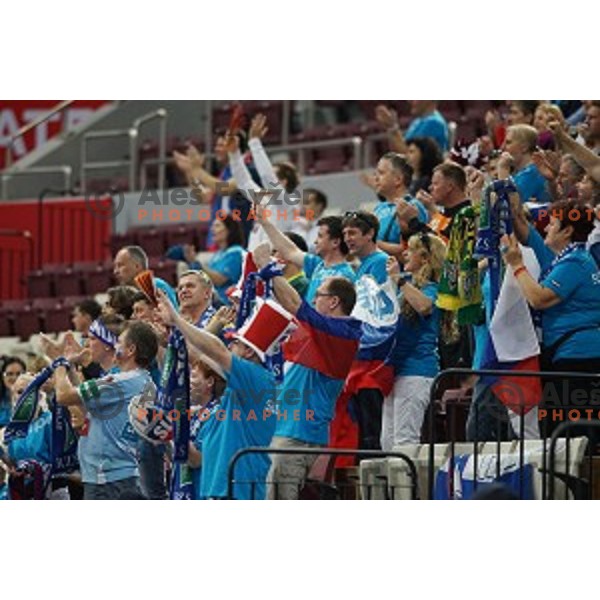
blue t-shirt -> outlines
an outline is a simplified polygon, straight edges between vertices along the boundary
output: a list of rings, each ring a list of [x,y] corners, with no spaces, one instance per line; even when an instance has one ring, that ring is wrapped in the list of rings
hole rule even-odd
[[[530,225],[529,234],[526,245],[532,248],[543,272],[548,272],[540,281],[541,285],[555,292],[562,300],[559,304],[541,311],[543,343],[546,347],[550,346],[566,333],[576,328],[587,326],[591,328],[596,324],[597,327],[576,333],[559,347],[554,356],[554,360],[578,358],[594,358],[600,355],[600,274],[593,258],[583,247],[569,254],[552,267],[555,254],[544,244],[544,240],[536,229]]]
[[[334,414],[335,404],[344,384],[347,373],[343,367],[340,373],[331,372],[324,363],[315,360],[311,368],[295,362],[286,362],[284,368],[284,377],[277,399],[278,416],[275,435],[281,437],[287,437],[309,443],[327,445],[329,437],[329,426]],[[327,345],[331,350],[331,362],[347,361],[348,355],[340,357],[344,344],[350,340],[356,340],[356,349],[361,333],[361,322],[355,319],[326,316],[318,312],[304,301],[296,315],[305,332],[312,332],[300,343],[301,353],[296,360],[303,361],[307,355],[313,355],[322,350],[321,345]]]
[[[354,283],[355,278],[355,274],[351,266],[346,262],[338,263],[327,267],[324,263],[323,259],[316,255],[306,253],[304,259],[303,268],[306,276],[309,280],[309,286],[306,295],[306,300],[310,305],[313,301],[317,290],[325,279],[331,277],[343,277]]]
[[[539,203],[546,203],[552,201],[546,180],[541,174],[535,164],[531,163],[513,175],[513,179],[518,190],[522,202],[527,202],[533,199]]]
[[[377,238],[377,241],[381,241],[393,243],[400,243],[401,235],[400,225],[396,216],[397,207],[395,203],[390,201],[381,201],[374,207],[374,214],[378,217],[380,225]],[[428,214],[426,209],[420,201],[410,196],[405,196],[404,200],[418,209],[418,219],[423,223],[428,223]]]
[[[220,299],[223,304],[230,304],[225,292],[229,287],[237,283],[241,275],[243,259],[243,248],[238,245],[234,245],[222,250],[216,252],[209,262],[209,268],[221,274],[227,278],[226,282],[220,286],[214,286]]]
[[[49,411],[44,411],[30,423],[25,437],[14,439],[7,444],[8,454],[15,463],[22,460],[34,460],[41,463],[48,464],[52,464],[52,413]]]
[[[88,413],[89,425],[87,436],[80,436],[78,452],[83,483],[104,484],[139,476],[137,456],[138,437],[130,423],[128,412],[129,403],[134,396],[142,394],[147,385],[155,388],[148,371],[137,369],[132,371],[110,374],[100,379],[86,381],[78,387],[79,394]]]
[[[251,446],[268,447],[273,436],[277,416],[275,408],[276,384],[271,372],[262,366],[233,355],[231,370],[227,377],[227,385],[220,403],[215,405],[200,430],[200,447],[202,454],[202,469],[200,489],[200,499],[219,498],[227,498],[228,484],[228,468],[230,460],[238,450]],[[237,499],[264,499],[266,490],[265,481],[270,464],[270,460],[267,454],[248,454],[237,461],[234,473],[235,483],[233,496]]]
[[[577,328],[589,326],[591,328],[576,333],[560,345],[554,357],[554,361],[561,359],[594,358],[600,357],[600,273],[594,260],[586,249],[582,247],[570,253],[558,262],[540,283],[544,287],[550,289],[562,299],[560,303],[542,311],[542,322],[543,342],[545,346],[550,346],[566,333]]]
[[[396,331],[396,342],[391,355],[391,361],[394,367],[395,377],[402,376],[411,376],[434,377],[439,371],[438,341],[440,328],[440,311],[435,304],[437,299],[438,291],[438,285],[434,283],[429,283],[420,290],[423,294],[432,300],[433,306],[432,312],[426,316],[418,315],[416,319],[409,321],[401,314],[398,320]]]
[[[0,428],[6,426],[9,422],[11,418],[12,414],[12,407],[8,390],[6,390],[4,397],[0,398]]]
[[[433,138],[443,152],[447,151],[449,147],[449,135],[447,122],[437,109],[431,113],[422,117],[415,118],[410,124],[404,136],[407,142],[414,138],[421,137],[426,137]]]
[[[356,281],[358,282],[363,276],[370,275],[374,278],[377,283],[382,284],[386,281],[387,277],[386,263],[388,256],[388,254],[380,250],[376,250],[372,253],[362,259],[356,273]]]

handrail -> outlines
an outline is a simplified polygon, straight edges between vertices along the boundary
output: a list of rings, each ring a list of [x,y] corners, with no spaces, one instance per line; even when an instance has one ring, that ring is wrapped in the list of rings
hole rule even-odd
[[[283,145],[265,147],[266,151],[271,154],[275,153],[300,151],[300,158],[298,168],[302,174],[304,171],[304,157],[303,152],[306,150],[340,146],[353,144],[354,148],[353,160],[354,162],[353,166],[355,170],[360,170],[362,167],[360,150],[364,139],[358,136],[343,138],[336,138],[325,140],[299,142]],[[141,161],[140,166],[140,177],[141,187],[144,188],[147,180],[147,167],[153,165],[165,165],[174,163],[174,159],[170,156],[163,159],[157,158],[148,158]],[[211,153],[204,153],[205,158],[210,159]]]
[[[240,458],[248,454],[269,454],[292,455],[307,455],[318,456],[322,455],[335,456],[354,456],[359,455],[363,458],[397,458],[403,460],[407,465],[411,482],[411,496],[414,501],[418,496],[418,480],[416,467],[412,459],[402,452],[396,451],[370,450],[363,450],[343,448],[314,447],[308,448],[276,448],[251,446],[238,450],[232,457],[228,465],[228,480],[227,499],[234,499],[235,467]],[[257,483],[253,481],[253,486]]]
[[[10,173],[4,173],[0,178],[0,198],[4,200],[8,199],[8,183],[12,177],[23,177],[32,175],[62,173],[64,177],[64,189],[71,189],[72,173],[72,169],[70,165],[59,165],[57,166],[50,166],[30,167],[21,171],[14,171]]]
[[[159,159],[164,160],[166,155],[167,119],[168,113],[164,108],[160,108],[140,117],[133,122],[132,129],[136,132],[135,136],[130,136],[130,149],[131,155],[130,180],[135,181],[137,171],[138,145],[139,133],[142,126],[154,120],[159,120]],[[164,162],[160,164],[158,185],[159,189],[164,189],[166,178],[166,166]],[[134,187],[130,189],[133,191]]]
[[[131,127],[127,129],[105,130],[92,131],[84,134],[82,138],[80,160],[81,160],[80,171],[81,187],[82,193],[86,194],[86,171],[125,167],[129,167],[129,186],[131,192],[137,189],[138,151],[139,134],[143,125],[156,119],[160,119],[159,132],[159,155],[160,159],[159,186],[162,190],[166,183],[166,164],[167,112],[163,107],[134,119]],[[129,137],[129,151],[130,155],[127,160],[107,161],[87,162],[87,145],[89,140],[125,137]],[[140,177],[140,182],[146,179]]]
[[[92,131],[85,133],[82,137],[80,156],[80,186],[82,194],[86,194],[86,171],[91,169],[108,168],[106,164],[94,163],[88,163],[87,160],[88,141],[94,139],[103,139],[123,137],[128,136],[131,140],[132,134],[131,129],[116,129],[112,130],[104,130]],[[130,161],[111,161],[111,168],[128,165]],[[130,187],[132,187],[132,181],[130,175]]]
[[[12,151],[15,140],[21,137],[36,127],[48,120],[56,114],[61,112],[75,102],[74,100],[66,100],[68,101],[63,101],[50,110],[49,112],[26,124],[9,137],[7,148],[6,162],[5,169],[8,169],[12,164]]]
[[[303,174],[305,165],[304,156],[304,151],[309,149],[316,150],[321,148],[334,147],[346,145],[352,145],[354,148],[353,158],[355,171],[361,169],[361,160],[360,151],[364,140],[359,136],[351,136],[353,137],[335,138],[324,140],[298,142],[285,145],[273,146],[267,147],[266,150],[271,153],[296,151],[300,151],[298,165],[298,170]]]

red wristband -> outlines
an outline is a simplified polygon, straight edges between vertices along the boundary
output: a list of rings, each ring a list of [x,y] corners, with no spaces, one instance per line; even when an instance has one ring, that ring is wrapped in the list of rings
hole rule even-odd
[[[521,266],[514,270],[513,274],[515,278],[518,277],[521,273],[526,272],[527,272],[527,267],[523,265],[521,265]]]

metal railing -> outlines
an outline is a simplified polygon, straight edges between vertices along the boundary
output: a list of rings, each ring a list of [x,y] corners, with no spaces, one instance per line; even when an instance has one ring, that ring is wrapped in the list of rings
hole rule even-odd
[[[515,377],[521,378],[558,379],[600,380],[600,374],[590,373],[559,371],[554,372],[546,371],[519,371],[484,369],[451,368],[440,372],[433,380],[430,390],[430,407],[428,427],[429,435],[428,481],[427,485],[428,497],[433,500],[436,471],[435,458],[436,432],[435,427],[435,399],[439,392],[440,385],[443,379],[454,376]],[[562,431],[568,428],[569,423],[562,423],[552,434],[550,444],[544,443],[543,462],[541,471],[542,475],[542,498],[547,499],[548,485],[553,492],[554,480],[547,477],[553,477],[554,453],[558,436]],[[521,410],[519,416],[519,467],[522,473],[524,463],[524,411]],[[479,432],[476,426],[475,433],[475,439],[468,441],[473,443],[474,481],[477,488],[477,473],[479,449],[479,442],[487,441],[479,438]],[[499,431],[496,439],[492,441],[497,443],[496,463],[497,477],[500,473],[501,437]],[[451,453],[450,460],[454,460],[455,454],[454,449],[456,433],[456,428],[452,417],[450,437]],[[594,421],[586,421],[584,425],[580,423],[573,423],[581,427],[596,426]],[[523,494],[523,483],[520,479],[520,498]],[[566,405],[562,408],[582,408]],[[476,415],[476,424],[480,423]],[[496,414],[499,427],[500,421]],[[569,451],[567,446],[567,461]],[[519,403],[523,404],[523,397]],[[546,457],[550,451],[550,458]],[[548,462],[552,465],[549,469]],[[548,433],[543,430],[542,434]]]
[[[6,150],[6,160],[5,169],[11,168],[13,160],[12,152],[15,141],[26,134],[33,129],[47,121],[56,114],[61,112],[67,108],[75,102],[74,100],[70,100],[66,101],[63,101],[43,115],[21,127],[19,130],[10,136]]]
[[[267,147],[266,150],[269,154],[298,152],[298,161],[297,166],[300,174],[305,174],[306,163],[305,156],[306,152],[310,150],[317,150],[325,148],[344,146],[351,145],[353,149],[352,157],[354,170],[359,170],[363,168],[362,163],[362,150],[363,139],[359,136],[340,138],[310,142],[310,141]],[[143,189],[148,179],[147,167],[160,165],[164,168],[169,164],[174,164],[174,159],[171,157],[163,158],[150,158],[142,160],[140,164],[140,188]],[[213,155],[210,153],[203,153],[207,161]]]
[[[251,486],[251,498],[256,500],[256,486],[262,482],[250,481],[235,481],[235,467],[240,458],[249,454],[309,455],[316,456],[354,456],[358,455],[362,458],[397,458],[402,460],[407,464],[410,480],[411,498],[416,500],[418,496],[417,479],[417,469],[412,459],[402,452],[389,452],[378,450],[365,450],[330,448],[278,448],[248,447],[237,451],[231,459],[228,468],[228,484],[227,499],[235,499],[233,486],[243,484]]]
[[[167,121],[168,113],[163,107],[137,118],[129,129],[124,129],[92,131],[84,134],[81,143],[80,168],[81,192],[85,195],[87,188],[87,172],[91,170],[102,170],[124,168],[128,168],[128,178],[130,192],[137,189],[138,154],[140,131],[144,125],[155,120],[159,120],[159,165],[159,187],[163,189],[166,181],[166,153]],[[127,137],[129,141],[129,158],[113,161],[100,161],[92,162],[88,161],[88,143],[92,140],[105,139],[115,139]]]
[[[14,171],[10,173],[4,173],[0,178],[0,198],[4,200],[8,199],[9,181],[16,177],[26,177],[50,174],[61,174],[63,178],[62,186],[66,189],[71,189],[72,185],[72,168],[68,165],[61,165],[57,166],[50,166],[30,167],[21,171]]]

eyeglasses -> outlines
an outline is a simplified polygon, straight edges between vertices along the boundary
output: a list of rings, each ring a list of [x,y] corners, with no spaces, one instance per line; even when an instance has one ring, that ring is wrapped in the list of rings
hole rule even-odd
[[[367,225],[371,230],[374,226],[373,223],[367,218],[365,214],[357,211],[348,211],[344,213],[344,220],[351,219],[355,219],[361,221]]]
[[[427,233],[422,231],[419,235],[419,238],[421,242],[424,246],[426,250],[430,255],[431,253],[431,240],[428,234]]]
[[[335,294],[324,292],[316,291],[315,294],[315,298],[320,297],[335,296]]]

